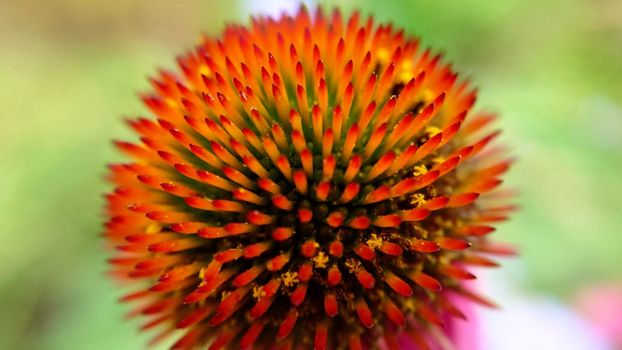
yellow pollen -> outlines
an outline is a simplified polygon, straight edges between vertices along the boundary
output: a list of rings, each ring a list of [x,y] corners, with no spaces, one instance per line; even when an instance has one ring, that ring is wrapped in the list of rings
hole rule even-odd
[[[259,300],[266,295],[265,291],[264,291],[262,286],[256,286],[254,287],[253,288],[252,295],[255,300]]]
[[[368,239],[366,243],[370,248],[374,249],[378,248],[382,246],[383,242],[382,238],[375,234],[372,234],[370,238],[371,239]]]
[[[445,158],[441,156],[438,156],[434,158],[433,157],[432,162],[437,164],[441,163],[445,161]]]
[[[411,173],[415,176],[420,176],[426,173],[427,173],[427,168],[425,165],[421,164],[422,165],[418,165],[413,168],[413,173]]]
[[[316,268],[326,268],[327,262],[328,264],[329,258],[323,253],[325,252],[320,251],[313,259]]]
[[[290,287],[294,285],[299,282],[298,276],[298,272],[289,272],[289,271],[281,275],[281,278],[283,282],[286,287]]]
[[[229,291],[223,291],[221,294],[221,301],[225,299],[225,298],[231,294],[231,292]]]
[[[345,265],[351,273],[355,273],[359,271],[361,267],[361,263],[360,262],[353,259],[347,259],[345,263]]]
[[[426,200],[424,195],[420,193],[415,193],[417,194],[412,195],[410,202],[411,204],[417,206],[415,207],[419,207],[426,203]]]
[[[199,277],[202,281],[204,279],[205,271],[205,267],[204,267],[200,269],[199,273]]]
[[[415,307],[414,298],[404,298],[403,301],[403,307],[405,311],[409,311],[411,312],[415,311]]]

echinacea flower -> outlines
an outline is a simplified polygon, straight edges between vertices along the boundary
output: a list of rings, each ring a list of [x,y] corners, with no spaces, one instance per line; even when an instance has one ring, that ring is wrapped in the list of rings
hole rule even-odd
[[[129,163],[112,165],[109,178],[117,187],[108,196],[106,239],[116,250],[111,272],[136,290],[122,299],[137,305],[132,314],[141,314],[147,319],[142,328],[158,328],[157,340],[181,328],[184,334],[173,347],[316,349],[332,348],[373,349],[380,340],[392,349],[398,347],[398,337],[406,336],[420,348],[427,348],[447,316],[462,317],[450,294],[485,304],[491,304],[460,282],[475,278],[467,266],[496,266],[487,253],[507,254],[509,250],[487,240],[494,222],[503,220],[513,207],[506,205],[507,193],[496,189],[510,164],[500,149],[488,146],[499,133],[486,131],[495,116],[471,111],[477,92],[436,55],[419,47],[418,41],[387,25],[379,25],[356,14],[345,20],[337,10],[327,17],[320,9],[312,15],[303,8],[294,17],[254,18],[250,26],[229,26],[219,38],[204,38],[198,48],[178,58],[179,72],[164,71],[152,80],[153,92],[143,98],[152,115],[128,122],[140,138],[140,143],[116,142],[117,146],[133,160]]]

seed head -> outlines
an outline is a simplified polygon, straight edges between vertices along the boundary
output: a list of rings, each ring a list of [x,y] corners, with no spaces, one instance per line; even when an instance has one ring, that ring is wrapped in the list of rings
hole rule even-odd
[[[475,90],[429,50],[421,49],[418,41],[387,25],[379,25],[356,14],[345,20],[337,10],[327,17],[320,9],[312,15],[303,8],[294,17],[253,18],[250,27],[229,26],[219,38],[204,38],[196,49],[178,58],[179,72],[162,71],[152,80],[153,92],[142,97],[151,114],[128,122],[141,139],[139,143],[117,142],[116,146],[133,160],[111,166],[109,178],[117,186],[108,196],[105,238],[117,250],[111,260],[113,274],[137,290],[122,299],[136,304],[135,314],[147,318],[143,328],[158,328],[157,340],[180,328],[184,332],[173,348],[207,347],[211,349],[258,348],[341,348],[360,349],[375,345],[381,337],[391,346],[401,331],[425,348],[428,328],[441,325],[447,315],[462,316],[446,295],[452,292],[486,305],[490,302],[463,287],[462,281],[476,278],[468,270],[468,265],[495,266],[486,254],[511,252],[487,239],[494,222],[501,221],[513,208],[504,204],[508,192],[496,190],[510,164],[499,149],[488,146],[499,133],[486,131],[494,116],[471,110],[476,98]]]

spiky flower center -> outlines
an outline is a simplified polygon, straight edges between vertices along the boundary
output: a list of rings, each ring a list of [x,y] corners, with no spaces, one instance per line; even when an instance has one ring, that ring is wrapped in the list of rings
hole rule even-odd
[[[474,278],[463,265],[495,265],[477,252],[501,252],[483,237],[494,229],[486,223],[500,220],[509,207],[498,206],[493,195],[474,201],[500,184],[497,177],[507,169],[509,161],[496,161],[496,152],[480,152],[497,134],[477,135],[482,127],[493,119],[486,114],[475,115],[463,126],[476,95],[439,57],[418,49],[418,43],[387,26],[374,26],[371,20],[361,24],[357,14],[344,23],[337,11],[328,19],[319,11],[312,17],[303,10],[295,17],[253,20],[251,28],[229,27],[219,40],[207,39],[193,52],[178,59],[183,76],[165,72],[152,81],[156,93],[143,99],[157,118],[130,121],[144,144],[116,143],[137,161],[112,167],[112,180],[120,186],[109,197],[108,237],[123,253],[112,261],[118,276],[151,280],[151,288],[126,297],[143,301],[137,312],[161,315],[146,326],[173,323],[189,330],[176,346],[183,347],[209,343],[211,348],[266,347],[280,339],[287,346],[343,347],[336,337],[329,339],[328,333],[345,334],[351,349],[374,343],[377,336],[389,337],[399,328],[406,328],[417,342],[423,344],[422,328],[442,323],[441,315],[461,313],[439,292],[443,287],[485,303],[484,299],[461,288],[460,280]]]

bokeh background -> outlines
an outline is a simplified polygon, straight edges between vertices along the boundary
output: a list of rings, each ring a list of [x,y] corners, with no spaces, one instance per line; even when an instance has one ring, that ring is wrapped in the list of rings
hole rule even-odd
[[[356,7],[382,21],[391,21],[422,39],[424,44],[440,49],[455,66],[481,88],[478,106],[498,111],[502,116],[499,126],[505,131],[503,139],[519,161],[506,180],[520,193],[517,199],[522,209],[511,221],[501,226],[496,237],[516,244],[523,251],[519,259],[503,260],[504,268],[485,274],[481,282],[504,307],[500,310],[480,312],[485,349],[615,349],[603,327],[622,327],[620,304],[622,267],[622,0],[515,0],[493,1],[409,0],[399,1],[350,1],[321,2],[327,7],[338,6],[347,12]],[[293,6],[289,1],[228,1],[194,0],[184,2],[51,0],[1,1],[0,23],[0,349],[143,349],[149,336],[136,332],[137,322],[122,320],[128,308],[115,302],[122,292],[104,276],[106,255],[99,234],[102,222],[105,164],[120,159],[109,140],[132,138],[121,119],[146,113],[136,93],[149,88],[145,78],[159,67],[174,67],[174,55],[192,47],[201,32],[216,35],[227,21],[247,21],[251,12],[274,13]]]

